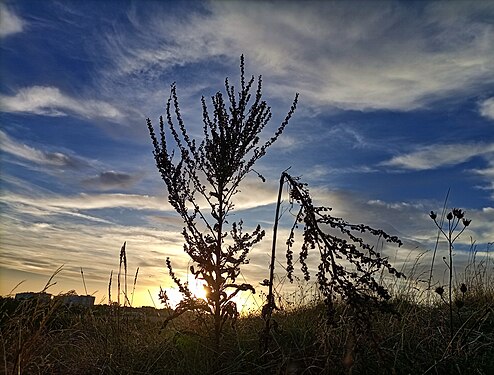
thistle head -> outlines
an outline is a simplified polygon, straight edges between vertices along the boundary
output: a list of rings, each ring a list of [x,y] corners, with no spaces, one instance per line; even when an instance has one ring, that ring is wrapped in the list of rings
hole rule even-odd
[[[441,286],[440,286],[436,288],[435,291],[435,292],[441,296],[442,296],[444,292],[444,288]]]

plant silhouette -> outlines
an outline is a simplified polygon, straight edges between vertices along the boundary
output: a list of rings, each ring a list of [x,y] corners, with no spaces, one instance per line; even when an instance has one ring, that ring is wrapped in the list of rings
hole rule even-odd
[[[249,172],[254,171],[263,180],[262,176],[253,170],[254,164],[265,155],[267,150],[281,135],[296,109],[298,98],[296,94],[288,114],[272,136],[266,142],[261,142],[260,134],[271,119],[271,109],[262,98],[262,77],[258,77],[256,88],[254,75],[246,82],[245,75],[244,56],[240,57],[240,78],[241,90],[237,94],[227,77],[225,81],[226,100],[220,91],[212,97],[212,113],[208,108],[206,101],[202,96],[203,138],[199,144],[190,137],[180,111],[176,85],[171,85],[171,93],[166,106],[166,123],[161,115],[159,125],[159,134],[155,133],[151,120],[147,119],[147,124],[154,148],[153,152],[157,167],[168,191],[168,201],[184,221],[183,236],[185,241],[184,250],[194,263],[189,269],[196,278],[206,281],[207,300],[198,299],[190,291],[186,283],[182,283],[173,271],[171,261],[166,259],[170,275],[184,297],[167,321],[187,311],[194,310],[204,311],[214,317],[214,332],[215,348],[219,348],[221,331],[228,318],[235,319],[238,314],[233,298],[241,291],[254,291],[253,285],[237,282],[241,266],[248,263],[247,255],[250,249],[262,239],[265,233],[259,225],[250,233],[243,231],[243,221],[229,223],[227,219],[234,207],[234,197],[239,191],[239,185]],[[161,297],[166,300],[166,293],[162,292]]]
[[[470,224],[471,220],[466,218],[463,210],[455,208],[446,215],[447,225],[444,222],[444,216],[440,222],[437,221],[437,213],[433,211],[430,212],[429,217],[433,220],[435,225],[446,240],[448,244],[448,251],[449,259],[447,262],[445,256],[443,259],[449,271],[448,292],[448,299],[447,303],[449,308],[449,314],[450,336],[451,340],[453,340],[455,332],[454,333],[453,312],[453,271],[454,267],[453,260],[453,250],[455,241],[458,239]],[[444,289],[441,285],[435,289],[435,292],[443,298]],[[463,284],[461,285],[465,287],[465,291],[461,290],[463,294],[466,292],[466,286]]]
[[[301,249],[298,257],[305,280],[310,280],[310,273],[307,261],[309,250],[319,250],[320,260],[316,276],[319,289],[324,297],[329,320],[332,320],[334,312],[334,301],[338,296],[354,310],[354,317],[357,327],[367,327],[370,322],[371,312],[376,308],[386,308],[385,302],[391,298],[387,289],[376,281],[374,274],[384,269],[398,279],[406,276],[398,271],[378,252],[358,235],[366,233],[377,237],[387,242],[402,245],[398,237],[392,236],[381,230],[362,224],[352,224],[329,214],[332,208],[314,205],[306,184],[285,172],[281,175],[274,229],[269,286],[267,302],[263,309],[263,314],[266,322],[263,337],[264,347],[267,351],[272,323],[271,315],[274,309],[273,280],[277,231],[282,188],[284,184],[288,184],[291,208],[297,206],[298,210],[294,213],[295,219],[286,242],[287,271],[289,280],[293,282],[295,233],[298,227],[303,226]]]

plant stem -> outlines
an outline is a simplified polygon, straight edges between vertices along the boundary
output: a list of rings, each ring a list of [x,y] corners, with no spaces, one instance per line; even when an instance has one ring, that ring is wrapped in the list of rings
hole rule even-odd
[[[449,296],[450,328],[450,332],[451,340],[452,340],[454,335],[453,320],[453,311],[452,294],[452,290],[453,268],[453,262],[452,251],[453,247],[452,234],[453,233],[451,227],[448,234],[449,238],[448,237],[449,248]]]
[[[215,280],[214,293],[214,306],[215,304],[214,313],[215,335],[215,350],[219,353],[219,349],[221,330],[221,292],[220,288],[222,283],[221,282],[221,266],[220,261],[222,258],[221,254],[222,242],[222,230],[224,218],[223,195],[224,187],[222,183],[218,187],[218,192],[219,196],[218,203],[218,216],[219,218],[218,223],[216,252],[215,269],[216,276]]]
[[[269,337],[271,318],[274,305],[273,285],[274,281],[274,274],[276,251],[277,234],[278,226],[280,215],[279,215],[281,203],[282,190],[286,174],[287,173],[283,172],[280,178],[278,195],[276,208],[275,215],[275,219],[273,229],[273,234],[270,269],[269,288],[267,299],[268,309],[266,319],[264,334],[264,349],[265,353],[268,349],[269,343]]]
[[[438,246],[439,242],[439,238],[441,233],[441,231],[439,227],[437,235],[433,254],[430,271],[428,283],[428,290],[430,291],[431,287],[431,283],[432,281],[434,264]],[[441,215],[441,220],[440,225],[442,229],[442,227],[444,222],[444,218],[446,213],[446,207],[450,192],[450,188],[449,187],[445,198]]]

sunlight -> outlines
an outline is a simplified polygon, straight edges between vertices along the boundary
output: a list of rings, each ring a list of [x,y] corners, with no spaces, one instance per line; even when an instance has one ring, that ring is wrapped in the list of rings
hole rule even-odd
[[[241,315],[245,315],[251,312],[260,311],[263,301],[259,295],[248,292],[241,292],[231,300],[236,303],[238,311]],[[191,278],[188,281],[188,285],[189,289],[196,298],[207,300],[206,291],[204,287],[206,285],[205,281],[197,279]],[[163,288],[166,292],[169,299],[168,302],[171,308],[176,308],[177,304],[181,301],[183,297],[177,287],[169,287],[167,288]]]
[[[206,300],[206,291],[203,287],[207,284],[203,280],[199,280],[191,277],[188,281],[188,287],[192,294],[197,298]],[[169,306],[175,308],[179,302],[183,299],[183,295],[180,292],[177,287],[168,287],[163,290],[167,293]]]
[[[206,281],[193,278],[188,280],[188,287],[189,289],[196,298],[202,299],[206,300],[207,299],[205,286],[206,286]]]

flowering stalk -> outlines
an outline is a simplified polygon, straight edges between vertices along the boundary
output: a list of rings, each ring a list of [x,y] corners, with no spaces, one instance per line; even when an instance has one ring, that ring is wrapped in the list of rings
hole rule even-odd
[[[452,340],[454,336],[453,311],[452,291],[453,275],[453,251],[454,243],[470,224],[471,220],[465,218],[465,214],[463,210],[455,208],[446,215],[447,223],[447,230],[443,229],[444,225],[437,223],[437,214],[432,210],[429,215],[448,243],[449,262],[445,262],[449,271],[448,300],[450,320],[449,324],[450,326],[450,335]],[[438,287],[435,291],[442,297],[444,291],[443,287]],[[462,229],[457,229],[461,221],[462,225]],[[443,257],[444,261],[447,258]]]

